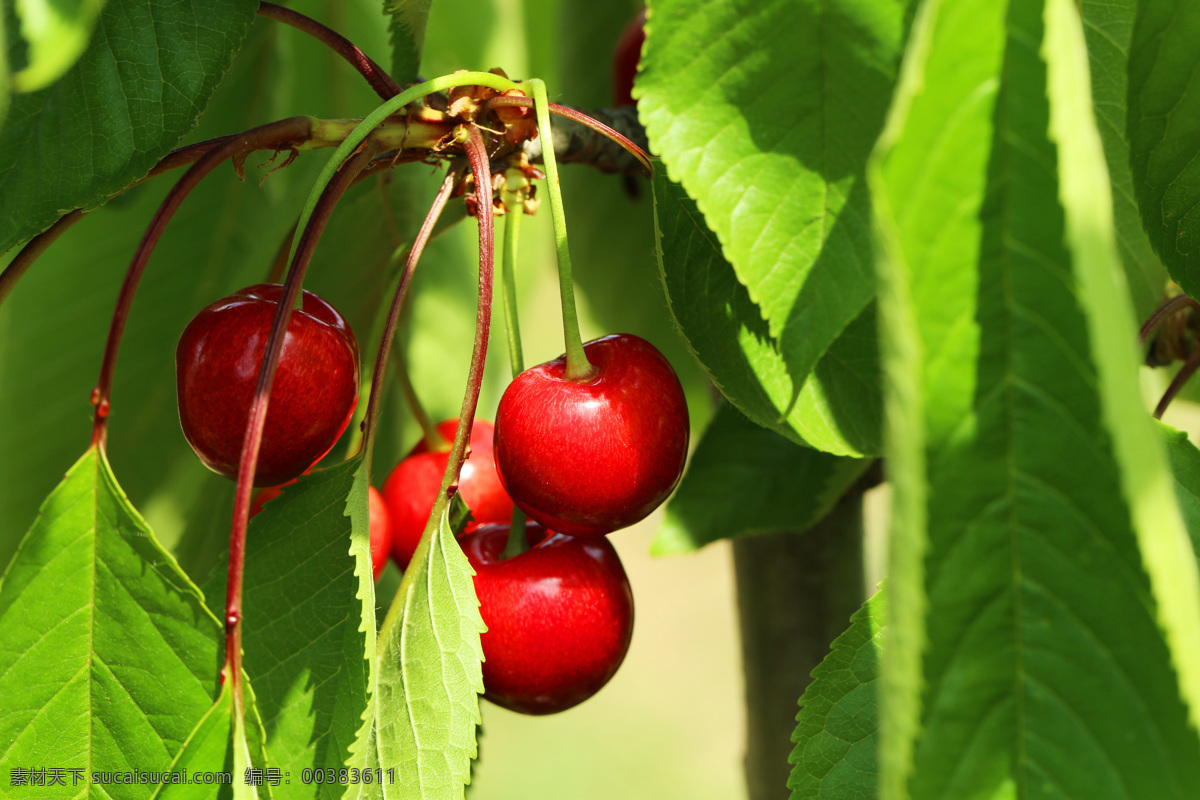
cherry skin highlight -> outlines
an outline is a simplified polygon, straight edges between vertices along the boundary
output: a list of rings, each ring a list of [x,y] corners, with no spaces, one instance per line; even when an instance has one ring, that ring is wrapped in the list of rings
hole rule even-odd
[[[379,491],[372,486],[368,486],[369,536],[373,577],[376,582],[384,569],[391,550],[392,526],[387,508]],[[249,517],[253,518],[261,511],[264,505],[280,495],[284,486],[294,484],[297,478],[280,485],[264,487],[257,491],[251,499]]]
[[[341,315],[317,295],[304,291],[301,309],[291,313],[270,397],[254,484],[262,487],[281,484],[298,477],[331,449],[349,422],[357,401],[359,377],[358,348],[352,333]],[[184,435],[202,462],[214,471],[236,480],[246,425],[269,332],[282,287],[271,283],[251,286],[206,307],[189,322],[178,343],[176,355],[179,418]]]
[[[532,549],[509,559],[500,561],[510,529],[508,524],[484,525],[459,540],[476,574],[474,583],[487,632],[482,633],[484,697],[493,703],[520,713],[539,715],[560,712],[589,699],[613,677],[627,653],[632,636],[633,602],[630,584],[615,550],[606,538],[584,539],[555,534],[529,522],[525,530]]]
[[[682,388],[670,364],[654,346],[637,336],[618,334],[591,341],[583,349],[597,371],[590,381],[577,382],[565,379],[566,356],[522,372],[504,392],[497,411],[494,450],[499,475],[510,497],[530,518],[557,532],[580,536],[605,534],[642,520],[668,497],[682,474],[689,438],[688,412]]]
[[[383,485],[382,494],[390,513],[393,525],[392,554],[401,569],[406,568],[419,543],[442,481],[449,458],[449,445],[444,450],[430,451],[423,438],[392,471]],[[465,532],[469,532],[480,524],[510,521],[514,506],[497,476],[493,454],[493,426],[489,421],[476,419],[470,433],[468,456],[460,472],[458,491],[473,514]],[[448,443],[454,439],[458,421],[451,418],[438,424],[437,430]]]

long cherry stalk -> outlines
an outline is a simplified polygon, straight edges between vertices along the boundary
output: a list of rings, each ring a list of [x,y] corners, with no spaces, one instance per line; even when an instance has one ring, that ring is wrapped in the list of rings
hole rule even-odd
[[[296,245],[291,264],[264,349],[254,396],[249,411],[239,464],[231,530],[225,613],[226,657],[223,677],[231,681],[235,707],[235,725],[244,720],[244,698],[241,679],[242,665],[242,598],[244,578],[245,544],[251,496],[271,389],[282,348],[288,322],[300,295],[303,278],[319,240],[337,202],[374,155],[374,142],[369,138],[363,147],[355,152],[327,184],[314,205]]]
[[[653,172],[650,156],[637,144],[620,132],[589,115],[569,107],[554,103],[546,103],[549,112],[578,123],[593,131],[606,137],[621,147],[638,161],[649,174]],[[499,95],[488,100],[484,107],[485,112],[501,107],[536,108],[533,98],[510,95]]]
[[[92,401],[95,406],[92,444],[103,447],[106,439],[112,380],[122,335],[140,279],[158,241],[171,218],[195,186],[220,163],[264,147],[270,147],[294,140],[301,141],[307,138],[311,121],[310,117],[295,117],[257,127],[227,139],[203,153],[173,187],[163,201],[143,236],[125,276],[117,301],[107,339],[98,382],[92,394]]]
[[[527,196],[527,185],[523,174],[518,170],[510,169],[506,175],[505,187],[502,194],[505,210],[501,268],[501,281],[504,299],[503,306],[509,350],[511,372],[514,379],[524,370],[523,348],[520,332],[517,291],[515,277],[520,228],[524,213],[524,202]],[[526,534],[526,516],[520,507],[514,504],[510,522],[510,530],[501,559],[508,559],[528,550],[528,540]],[[515,190],[511,188],[514,183],[520,188]]]
[[[460,410],[458,425],[441,486],[412,563],[416,564],[429,543],[433,532],[449,504],[451,486],[455,485],[467,454],[467,446],[479,398],[486,359],[493,298],[494,252],[494,222],[492,204],[492,185],[489,158],[479,129],[473,123],[463,126],[462,143],[471,167],[476,188],[479,235],[479,267],[476,329],[466,388]],[[380,653],[385,653],[392,632],[404,605],[401,599],[407,587],[402,583],[395,600],[391,604],[380,630],[378,645]]]
[[[491,171],[488,155],[479,128],[472,124],[467,126],[463,144],[473,174],[476,189],[479,238],[479,269],[476,331],[466,389],[460,411],[458,426],[439,494],[439,502],[448,502],[449,488],[456,483],[463,464],[480,394],[490,329],[493,297],[494,249],[494,225]],[[430,524],[437,524],[432,516]]]
[[[552,147],[543,150],[545,172],[555,234],[559,279],[561,310],[563,322],[566,362],[565,379],[572,381],[583,382],[591,379],[596,373],[596,369],[589,361],[584,350],[578,320],[564,210],[556,161]],[[539,136],[545,141],[552,141],[552,131],[545,83],[538,79],[530,79],[524,83],[534,98]]]

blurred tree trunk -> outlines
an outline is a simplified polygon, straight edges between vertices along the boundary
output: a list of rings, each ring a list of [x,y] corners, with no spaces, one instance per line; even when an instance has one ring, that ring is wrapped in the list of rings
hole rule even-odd
[[[850,615],[864,602],[863,553],[863,489],[856,485],[824,519],[803,533],[784,532],[735,540],[733,545],[746,690],[748,736],[745,763],[749,800],[779,800],[789,798],[787,783],[791,768],[788,761],[799,698],[810,681],[810,673],[828,653],[830,643],[848,627]]]

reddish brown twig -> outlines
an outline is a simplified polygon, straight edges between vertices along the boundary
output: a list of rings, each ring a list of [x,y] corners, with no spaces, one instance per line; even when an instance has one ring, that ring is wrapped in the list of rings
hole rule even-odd
[[[257,11],[258,15],[286,24],[312,36],[329,47],[363,75],[376,93],[385,101],[400,93],[401,88],[384,69],[366,55],[348,39],[324,25],[304,15],[287,8],[268,2],[261,2]]]

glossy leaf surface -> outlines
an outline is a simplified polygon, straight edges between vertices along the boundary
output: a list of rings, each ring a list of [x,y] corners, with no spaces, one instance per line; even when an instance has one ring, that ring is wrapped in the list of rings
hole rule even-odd
[[[0,253],[41,231],[71,208],[93,207],[142,176],[192,128],[244,38],[258,3],[247,0],[199,0],[167,4],[135,0],[113,0],[104,7],[84,55],[63,77],[47,89],[14,97],[0,135]]]

